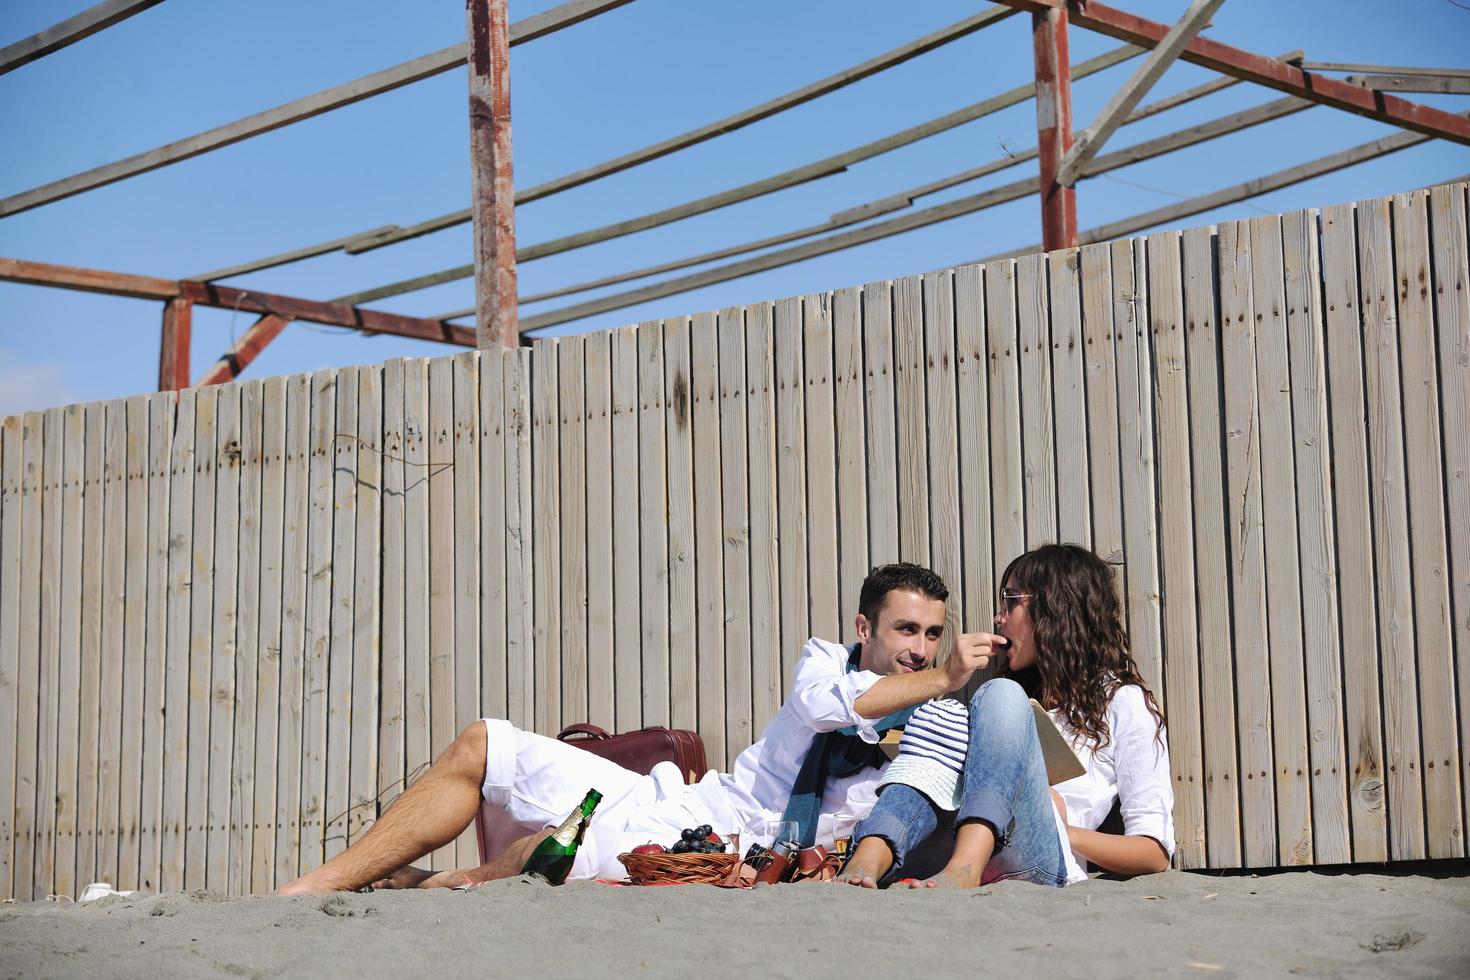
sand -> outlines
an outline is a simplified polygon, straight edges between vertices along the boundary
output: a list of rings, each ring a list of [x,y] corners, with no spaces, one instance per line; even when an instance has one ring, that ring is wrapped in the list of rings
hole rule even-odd
[[[471,892],[384,892],[311,899],[233,898],[202,892],[110,898],[83,906],[49,903],[0,906],[0,977],[223,977],[420,975],[431,970],[452,976],[881,977],[908,980],[937,976],[1028,973],[1042,977],[1331,975],[1470,976],[1470,877],[1296,872],[1255,877],[1173,872],[1128,881],[1094,880],[1060,891],[1006,882],[967,892],[864,891],[840,885],[786,885],[736,892],[705,886],[642,888],[573,883],[556,889],[521,878],[495,882]]]

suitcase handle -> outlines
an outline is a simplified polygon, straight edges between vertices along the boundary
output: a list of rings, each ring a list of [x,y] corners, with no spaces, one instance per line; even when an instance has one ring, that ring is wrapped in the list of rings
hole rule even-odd
[[[582,723],[566,726],[557,736],[558,740],[569,741],[569,736],[582,735],[594,740],[604,740],[610,738],[610,734],[598,726]]]

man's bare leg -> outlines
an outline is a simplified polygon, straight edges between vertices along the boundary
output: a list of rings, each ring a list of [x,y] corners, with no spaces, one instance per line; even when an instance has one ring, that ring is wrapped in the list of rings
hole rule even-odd
[[[479,720],[466,727],[416,784],[408,788],[357,842],[318,868],[277,889],[277,895],[320,894],[356,889],[387,875],[455,839],[470,824],[479,808],[486,765],[486,733],[484,723]]]
[[[449,870],[436,873],[413,867],[402,868],[385,878],[373,883],[375,889],[395,889],[457,887],[517,876],[535,847],[553,832],[555,828],[547,828],[514,841],[499,856],[484,864],[471,868]]]

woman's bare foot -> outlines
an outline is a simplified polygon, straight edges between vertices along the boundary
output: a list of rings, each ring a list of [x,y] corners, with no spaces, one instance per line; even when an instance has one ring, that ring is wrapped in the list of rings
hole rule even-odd
[[[982,882],[984,864],[977,868],[969,862],[957,863],[952,861],[940,873],[931,878],[921,881],[909,881],[909,887],[915,889],[970,889],[978,887]]]
[[[434,872],[409,865],[399,869],[387,876],[372,883],[371,888],[377,890],[409,889],[423,887],[426,880],[434,876]]]
[[[862,839],[837,880],[852,885],[876,890],[879,880],[892,868],[894,861],[893,851],[882,838],[869,836]]]

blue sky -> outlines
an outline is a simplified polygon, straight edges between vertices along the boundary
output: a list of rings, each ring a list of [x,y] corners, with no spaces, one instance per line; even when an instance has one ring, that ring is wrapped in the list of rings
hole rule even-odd
[[[405,225],[468,205],[466,74],[460,69],[165,169],[0,220],[0,255],[166,277],[182,277],[390,223]],[[249,4],[168,0],[141,15],[0,78],[0,197],[74,174],[440,49],[465,37],[462,0],[255,0]],[[987,6],[974,0],[786,0],[639,0],[512,52],[513,127],[517,186],[543,182],[738,111],[935,30]],[[1020,16],[784,114],[657,161],[518,209],[518,240],[528,244],[651,211],[782,171],[890,134],[1031,80],[1029,18]],[[819,223],[830,214],[1034,145],[1034,105],[1026,103],[852,168],[847,173],[637,235],[521,265],[521,291],[529,293]],[[0,414],[152,390],[156,382],[160,303],[0,283]],[[1208,34],[1264,55],[1302,47],[1312,60],[1470,68],[1470,3],[1463,0],[1228,0]],[[562,329],[584,330],[825,289],[953,265],[1039,240],[1038,204],[1031,198],[865,246],[578,322]],[[1079,225],[1085,229],[1391,134],[1384,124],[1321,107],[1079,184]],[[321,300],[470,261],[469,230],[464,226],[358,256],[334,254],[232,280],[234,284]],[[1470,173],[1470,147],[1434,142],[1181,223],[1185,226],[1382,195]],[[248,370],[252,377],[448,352],[444,346],[294,323]],[[1274,92],[1243,84],[1120,131],[1108,145],[1114,149],[1279,98]],[[89,7],[92,0],[6,0],[0,7],[0,47]],[[244,313],[196,311],[192,376],[197,376],[254,318]],[[466,280],[378,302],[378,308],[425,316],[473,305],[473,284]],[[1077,129],[1086,125],[1138,63],[1132,61],[1078,82],[1073,93]],[[921,208],[1035,173],[1029,164],[920,200]],[[1117,6],[1163,22],[1178,18],[1186,0],[1114,0]],[[1153,89],[1150,100],[1206,80],[1212,74],[1181,62]],[[1074,62],[1113,48],[1115,41],[1075,27],[1070,34]],[[554,0],[510,0],[513,21],[556,5]],[[1410,96],[1453,111],[1470,110],[1470,96]],[[524,307],[529,316],[568,300]]]

